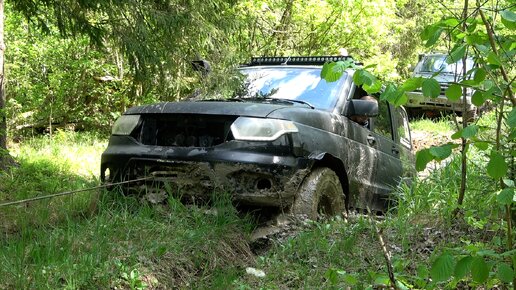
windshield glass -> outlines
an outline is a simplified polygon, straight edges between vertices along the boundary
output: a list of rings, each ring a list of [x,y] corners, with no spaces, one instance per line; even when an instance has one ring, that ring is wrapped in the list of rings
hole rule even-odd
[[[438,72],[447,73],[458,74],[462,74],[462,60],[452,64],[447,64],[446,61],[447,55],[432,55],[430,56],[425,56],[422,63],[420,71],[423,72],[429,72],[434,73]],[[473,67],[473,62],[471,59],[467,59],[466,63],[467,65],[467,71]]]
[[[320,78],[320,68],[288,67],[272,67],[270,68],[257,67],[241,69],[240,72],[247,76],[244,92],[238,95],[242,98],[258,98],[262,97],[291,100],[296,100],[306,102],[318,109],[331,111],[336,104],[345,77],[341,77],[338,81],[329,83]]]

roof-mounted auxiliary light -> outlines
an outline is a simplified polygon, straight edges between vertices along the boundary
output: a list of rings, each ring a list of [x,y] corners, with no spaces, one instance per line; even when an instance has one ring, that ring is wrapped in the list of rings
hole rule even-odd
[[[295,56],[291,57],[252,57],[249,66],[268,65],[322,65],[327,62],[346,61],[350,60],[354,61],[351,56],[310,56],[308,57]],[[361,63],[355,62],[356,65],[361,65]]]

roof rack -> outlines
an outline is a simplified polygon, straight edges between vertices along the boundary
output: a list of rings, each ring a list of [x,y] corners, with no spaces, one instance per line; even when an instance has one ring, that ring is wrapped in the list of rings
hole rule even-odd
[[[271,57],[265,57],[252,57],[249,66],[268,65],[322,65],[327,62],[345,61],[348,60],[354,61],[356,65],[361,65],[361,63],[355,62],[351,56],[293,56]]]

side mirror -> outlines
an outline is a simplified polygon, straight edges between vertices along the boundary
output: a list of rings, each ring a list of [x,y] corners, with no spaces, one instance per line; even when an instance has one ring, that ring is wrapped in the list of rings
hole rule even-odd
[[[355,99],[351,99],[348,103],[346,107],[345,114],[345,116],[349,117],[354,116],[361,116],[374,117],[378,115],[378,103],[375,101]]]
[[[192,66],[192,68],[196,71],[198,71],[204,76],[208,75],[211,71],[211,67],[208,61],[204,60],[195,60],[191,62]]]

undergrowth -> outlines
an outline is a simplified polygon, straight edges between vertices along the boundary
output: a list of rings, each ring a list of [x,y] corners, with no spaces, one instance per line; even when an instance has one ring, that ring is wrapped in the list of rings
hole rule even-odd
[[[491,199],[495,184],[476,170],[469,170],[468,183],[469,190],[459,216],[453,217],[458,191],[460,158],[454,158],[424,179],[414,181],[411,187],[403,186],[396,190],[397,202],[385,216],[372,219],[366,215],[351,212],[347,218],[339,218],[318,222],[305,222],[298,233],[272,240],[269,250],[253,255],[249,241],[250,233],[256,225],[252,219],[237,212],[225,194],[214,194],[213,205],[185,205],[170,196],[165,204],[152,205],[132,196],[125,196],[116,191],[92,191],[11,207],[0,208],[0,289],[161,289],[165,288],[236,289],[276,288],[337,289],[350,287],[354,289],[386,287],[389,283],[387,268],[378,234],[372,225],[374,219],[390,252],[394,271],[400,289],[456,288],[460,286],[481,287],[467,276],[438,283],[430,279],[430,272],[441,251],[483,250],[487,244],[492,251],[501,248],[503,243],[499,234],[503,227],[498,217],[502,212]],[[62,132],[51,138],[41,137],[13,146],[19,165],[0,174],[0,203],[20,199],[98,185],[97,174],[101,152],[106,145],[97,135]],[[486,160],[471,150],[470,167],[484,166]],[[263,271],[263,275],[247,274],[248,267]],[[496,279],[491,279],[486,286],[498,285]]]

